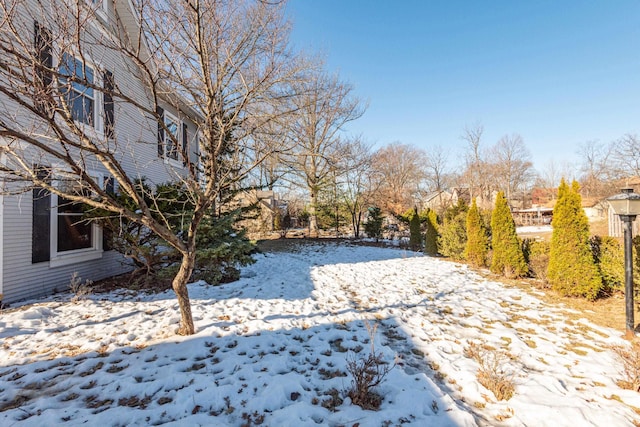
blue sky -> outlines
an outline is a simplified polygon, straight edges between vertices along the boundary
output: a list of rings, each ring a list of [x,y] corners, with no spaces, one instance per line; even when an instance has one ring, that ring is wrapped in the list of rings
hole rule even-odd
[[[348,125],[348,133],[361,134],[377,147],[397,141],[426,149],[438,145],[451,149],[450,164],[457,164],[465,143],[459,138],[465,125],[481,123],[485,129],[483,145],[487,148],[505,134],[519,133],[531,152],[535,167],[542,170],[551,158],[557,163],[580,161],[577,152],[579,144],[591,140],[609,143],[627,133],[640,133],[640,0],[590,1],[458,1],[296,0],[291,0],[286,8],[293,23],[292,42],[297,48],[325,55],[328,69],[354,85],[356,94],[370,103],[364,117]]]

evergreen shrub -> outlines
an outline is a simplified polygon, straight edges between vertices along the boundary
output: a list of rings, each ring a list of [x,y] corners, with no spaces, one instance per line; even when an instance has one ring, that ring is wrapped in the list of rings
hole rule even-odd
[[[421,223],[420,216],[415,208],[412,216],[411,216],[409,224],[410,228],[410,236],[409,245],[410,249],[414,251],[418,251],[422,250],[422,242]]]
[[[439,243],[440,253],[455,260],[462,260],[464,255],[464,251],[466,243],[466,219],[468,208],[464,200],[459,199],[458,203],[445,211],[445,216],[441,231]]]
[[[428,255],[435,256],[439,254],[439,235],[438,230],[437,215],[434,210],[429,209],[426,214],[425,229],[425,245],[424,252]]]
[[[382,237],[382,226],[384,218],[379,207],[372,207],[368,208],[368,217],[367,221],[364,225],[364,230],[366,234],[369,238],[374,238],[377,240]]]
[[[510,278],[521,277],[527,275],[529,269],[525,260],[521,244],[517,235],[514,221],[506,199],[503,192],[499,192],[497,196],[491,220],[492,232],[492,250],[491,271],[497,274],[500,274]]]
[[[466,220],[466,231],[467,239],[464,252],[464,256],[468,263],[476,267],[484,267],[486,264],[486,258],[488,250],[488,239],[485,228],[480,213],[476,204],[476,200],[474,199],[470,208],[467,213]]]
[[[583,297],[592,300],[596,300],[603,289],[603,281],[593,256],[589,242],[589,224],[581,205],[581,197],[579,193],[579,186],[575,180],[570,188],[563,178],[558,190],[558,198],[554,208],[552,221],[553,231],[551,242],[549,264],[547,274],[548,279],[553,289],[565,296]]]

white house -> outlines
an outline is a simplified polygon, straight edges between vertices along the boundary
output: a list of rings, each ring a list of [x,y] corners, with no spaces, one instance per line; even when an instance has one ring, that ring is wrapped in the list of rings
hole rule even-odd
[[[112,50],[88,43],[81,58],[67,40],[56,39],[54,28],[66,9],[70,11],[80,9],[89,22],[84,28],[91,33],[86,37],[118,38],[126,37],[129,43],[135,44],[140,30],[133,13],[133,6],[129,0],[31,1],[15,1],[17,12],[11,16],[13,25],[24,35],[24,40],[31,40],[41,60],[59,74],[53,81],[54,90],[62,91],[71,106],[74,120],[81,122],[91,135],[117,147],[116,155],[126,174],[133,177],[145,177],[149,183],[162,183],[177,178],[185,167],[179,153],[195,161],[197,154],[197,131],[193,119],[194,113],[187,108],[176,107],[175,97],[168,97],[156,111],[164,117],[166,128],[160,129],[156,121],[133,106],[135,102],[120,103],[107,94],[109,88],[117,87],[142,106],[152,107],[153,103],[134,62]],[[4,182],[4,195],[0,195],[0,300],[4,304],[68,289],[71,276],[76,273],[83,279],[97,280],[127,271],[129,267],[122,256],[106,247],[101,229],[96,225],[76,221],[82,214],[81,207],[73,203],[66,203],[57,196],[41,188],[10,195],[11,183]],[[12,100],[0,92],[0,133],[3,120],[29,121],[24,108],[17,108]],[[89,157],[86,162],[89,173],[107,188],[114,188],[113,179],[103,166]],[[88,88],[78,83],[65,86],[65,75],[72,82],[74,76],[90,79],[105,88],[104,92]],[[42,154],[32,159],[34,167],[56,168],[56,161]],[[33,138],[56,138],[51,132],[43,134],[34,126]],[[16,142],[8,137],[0,138],[0,148]],[[0,38],[7,41],[11,35],[0,28]],[[174,133],[175,138],[167,138],[166,129]],[[8,59],[0,57],[0,62],[7,63]]]

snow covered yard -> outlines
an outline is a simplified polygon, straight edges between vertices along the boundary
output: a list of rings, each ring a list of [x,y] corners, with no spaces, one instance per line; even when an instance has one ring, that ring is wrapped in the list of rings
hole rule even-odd
[[[197,335],[179,338],[173,334],[179,319],[174,294],[138,295],[115,291],[72,304],[69,294],[6,311],[0,315],[0,425],[50,425],[58,424],[120,426],[138,425],[291,426],[323,425],[336,426],[465,426],[482,425],[515,426],[629,426],[639,421],[640,394],[616,387],[620,366],[609,346],[623,343],[619,332],[568,318],[563,308],[550,306],[523,292],[483,278],[462,265],[398,250],[333,244],[300,246],[297,251],[258,255],[256,264],[244,269],[242,280],[214,288],[198,282],[189,286]],[[346,362],[368,356],[371,344],[365,323],[378,326],[373,345],[389,364],[401,358],[377,390],[384,398],[379,411],[368,411],[352,404],[343,392],[351,386]],[[505,356],[503,367],[516,385],[513,398],[500,401],[475,378],[480,365],[464,351],[474,346]]]

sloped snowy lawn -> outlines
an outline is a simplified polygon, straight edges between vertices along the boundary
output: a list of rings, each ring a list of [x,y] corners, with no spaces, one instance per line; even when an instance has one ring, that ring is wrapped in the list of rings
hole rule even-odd
[[[57,424],[119,426],[141,425],[292,426],[388,426],[392,425],[441,426],[499,425],[510,426],[629,426],[640,417],[633,409],[640,407],[639,394],[617,388],[618,364],[609,347],[622,342],[618,332],[581,321],[569,321],[562,309],[549,306],[523,292],[484,279],[461,265],[397,250],[331,244],[300,247],[297,252],[259,255],[257,263],[245,269],[241,281],[214,288],[201,283],[189,285],[198,334],[190,337],[173,336],[179,320],[174,294],[144,295],[113,293],[71,304],[69,294],[6,311],[0,315],[0,425],[51,425]],[[351,384],[346,372],[347,360],[367,356],[370,348],[365,322],[378,325],[374,346],[390,364],[398,356],[402,358],[377,391],[385,397],[379,411],[366,411],[350,403],[344,392]],[[475,379],[479,363],[464,355],[471,342],[508,353],[506,369],[514,376],[515,394],[509,401],[499,401]]]

